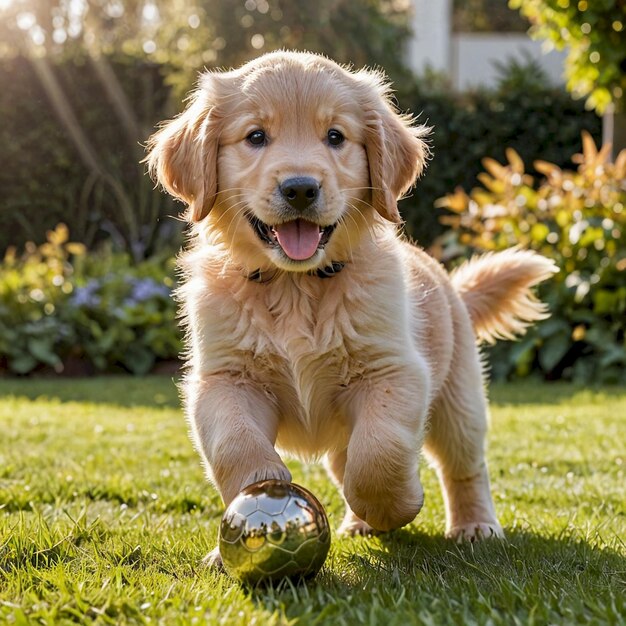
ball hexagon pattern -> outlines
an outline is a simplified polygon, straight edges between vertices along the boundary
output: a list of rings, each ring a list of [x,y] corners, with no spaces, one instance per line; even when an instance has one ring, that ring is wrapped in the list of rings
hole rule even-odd
[[[230,504],[223,515],[219,535],[219,549],[225,568],[230,574],[244,582],[253,584],[263,580],[276,580],[287,577],[312,577],[319,571],[325,561],[330,545],[330,531],[327,517],[322,506],[312,493],[300,486],[280,480],[265,480],[246,487]]]

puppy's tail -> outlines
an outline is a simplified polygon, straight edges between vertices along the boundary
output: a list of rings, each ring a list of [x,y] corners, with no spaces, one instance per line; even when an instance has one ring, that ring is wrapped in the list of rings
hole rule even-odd
[[[497,253],[490,253],[470,259],[450,274],[454,289],[459,293],[469,312],[478,340],[493,343],[499,339],[512,339],[525,333],[527,327],[533,323],[549,316],[546,305],[538,300],[532,292],[531,288],[559,271],[556,265],[550,260],[534,252],[513,248]]]

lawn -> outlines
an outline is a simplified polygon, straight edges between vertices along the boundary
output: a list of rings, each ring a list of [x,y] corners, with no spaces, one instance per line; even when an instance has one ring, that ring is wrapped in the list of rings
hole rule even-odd
[[[165,624],[291,625],[534,624],[626,624],[626,428],[626,391],[608,388],[592,391],[566,385],[529,383],[497,386],[492,391],[492,422],[489,457],[497,509],[509,540],[458,546],[443,539],[443,507],[435,476],[429,468],[422,470],[427,503],[416,521],[405,529],[378,538],[334,539],[328,561],[316,579],[306,584],[281,583],[268,588],[246,589],[228,577],[201,568],[200,560],[215,544],[221,509],[220,499],[207,483],[188,438],[173,381],[165,377],[130,378],[74,380],[0,380],[0,624]],[[341,500],[319,466],[291,464],[295,480],[313,490],[325,505],[334,529],[341,519]]]

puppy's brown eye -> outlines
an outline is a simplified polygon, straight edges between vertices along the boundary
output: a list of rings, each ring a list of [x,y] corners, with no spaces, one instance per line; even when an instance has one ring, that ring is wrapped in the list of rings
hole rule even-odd
[[[335,129],[330,129],[327,134],[327,138],[328,142],[331,146],[339,146],[344,142],[345,138],[343,134],[339,131]]]
[[[250,133],[246,138],[249,143],[255,146],[262,146],[266,144],[267,140],[265,132],[262,130],[255,130]]]

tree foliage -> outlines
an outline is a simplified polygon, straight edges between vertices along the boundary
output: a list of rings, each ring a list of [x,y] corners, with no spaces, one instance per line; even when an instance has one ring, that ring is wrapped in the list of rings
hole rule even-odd
[[[409,34],[406,18],[411,4],[405,0],[195,0],[77,0],[13,0],[5,7],[0,29],[0,54],[74,55],[86,52],[108,56],[122,55],[159,64],[183,92],[190,87],[198,70],[204,66],[215,67],[236,66],[263,52],[280,48],[303,49],[330,55],[336,60],[360,66],[368,64],[383,65],[394,78],[407,75],[402,63],[402,46]]]
[[[43,210],[78,217],[71,231],[88,244],[111,236],[137,260],[150,255],[164,239],[171,238],[173,220],[163,219],[175,212],[173,203],[154,190],[142,164],[143,145],[157,122],[178,112],[183,97],[203,67],[236,66],[263,52],[282,47],[311,50],[357,66],[382,64],[397,81],[408,75],[402,64],[402,43],[409,33],[406,21],[408,6],[405,0],[190,0],[0,0],[0,112],[8,123],[0,125],[0,155],[20,161],[17,177],[6,169],[0,176],[7,199],[0,214],[0,224],[19,222],[21,234],[40,242],[42,230],[56,225],[31,216]],[[162,93],[167,92],[169,106],[163,102]],[[49,149],[44,155],[38,139]],[[46,168],[52,177],[40,174]],[[14,101],[24,103],[17,110]],[[69,177],[71,186],[61,182]]]
[[[568,89],[577,97],[587,97],[587,106],[601,114],[612,101],[622,108],[626,86],[626,0],[508,0],[511,8],[518,9],[531,23],[531,35],[548,40],[559,49],[567,48],[566,75]]]
[[[453,0],[453,32],[525,32],[527,28],[527,22],[519,14],[508,7],[506,0]]]

